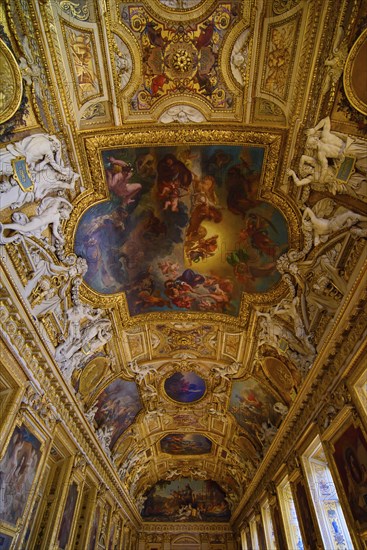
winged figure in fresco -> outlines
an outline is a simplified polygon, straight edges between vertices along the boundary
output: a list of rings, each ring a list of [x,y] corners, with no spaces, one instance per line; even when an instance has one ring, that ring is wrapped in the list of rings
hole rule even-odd
[[[178,160],[174,154],[167,154],[161,159],[159,161],[157,165],[157,175],[158,197],[163,201],[163,210],[171,209],[172,212],[178,212],[179,198],[186,193],[192,182],[193,176],[191,172],[182,161]]]

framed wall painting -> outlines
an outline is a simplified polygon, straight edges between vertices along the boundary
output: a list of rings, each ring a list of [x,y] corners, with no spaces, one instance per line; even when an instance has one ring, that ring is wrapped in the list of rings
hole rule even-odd
[[[66,549],[69,542],[70,536],[72,532],[72,528],[74,516],[78,498],[78,485],[74,480],[70,485],[66,502],[60,526],[58,540],[58,545],[60,549]]]
[[[277,543],[277,548],[286,548],[286,545],[284,531],[280,509],[278,502],[271,507],[271,511],[274,531],[275,536]]]
[[[14,411],[18,409],[21,403],[22,397],[24,393],[24,386],[26,382],[25,376],[14,358],[5,345],[2,345],[1,349],[0,366],[0,412],[1,422],[0,445],[0,461],[6,449],[6,439],[11,431],[14,420]]]
[[[0,493],[2,497],[0,500],[0,521],[17,528],[21,522],[25,522],[31,504],[32,496],[35,496],[37,483],[43,460],[44,451],[45,435],[32,423],[25,418],[17,424],[16,424],[5,447],[5,452],[0,461]]]
[[[367,430],[367,370],[365,364],[365,357],[363,356],[361,361],[355,370],[355,374],[352,375],[350,382],[352,389],[352,393],[355,396],[353,400],[356,407],[359,413],[362,422]]]
[[[345,496],[345,505],[348,507],[353,524],[351,531],[362,534],[367,532],[367,440],[366,433],[359,421],[355,421],[350,414],[344,422],[335,429],[329,440],[329,450],[332,460],[332,465],[335,469],[336,477]]]
[[[101,512],[100,506],[101,505],[97,504],[94,515],[93,516],[92,524],[90,532],[90,536],[89,541],[88,550],[94,550],[95,547],[97,542],[97,538],[99,523]]]
[[[7,534],[0,532],[0,550],[10,550],[12,544],[13,538],[13,537]]]
[[[300,476],[298,479],[293,482],[293,494],[295,498],[295,502],[303,538],[309,547],[310,548],[316,548],[320,545],[317,534],[318,530],[317,522],[312,513],[307,494],[306,488],[304,482]]]

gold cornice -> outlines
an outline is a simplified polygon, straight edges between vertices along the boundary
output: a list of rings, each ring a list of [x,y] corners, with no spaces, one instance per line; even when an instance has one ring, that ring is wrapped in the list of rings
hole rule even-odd
[[[40,387],[45,393],[59,416],[63,421],[69,433],[73,435],[73,441],[90,461],[90,466],[109,489],[115,500],[120,505],[122,501],[127,509],[123,511],[137,529],[141,520],[126,493],[120,483],[116,473],[102,451],[95,435],[81,411],[75,396],[63,379],[55,364],[47,343],[38,333],[33,320],[29,318],[24,301],[15,290],[16,286],[3,261],[1,268],[2,281],[7,281],[1,293],[2,314],[0,318],[0,322],[8,336],[8,342],[13,354],[22,362],[26,364],[33,377],[38,381]],[[17,346],[17,337],[19,333],[24,335],[25,342],[22,347]],[[7,324],[11,324],[11,329],[7,330]]]
[[[265,458],[245,494],[240,505],[232,516],[231,524],[237,529],[242,519],[255,504],[258,499],[257,495],[261,492],[277,472],[297,442],[297,434],[301,434],[310,424],[317,415],[324,402],[325,398],[341,379],[346,376],[347,368],[357,363],[366,352],[367,348],[367,342],[362,340],[367,322],[367,315],[366,311],[367,299],[366,279],[367,265],[366,261],[357,278],[345,299],[338,315],[329,331],[327,340],[319,351],[316,360],[286,418],[274,439]],[[357,351],[356,342],[363,342]],[[352,333],[354,338],[349,338]]]

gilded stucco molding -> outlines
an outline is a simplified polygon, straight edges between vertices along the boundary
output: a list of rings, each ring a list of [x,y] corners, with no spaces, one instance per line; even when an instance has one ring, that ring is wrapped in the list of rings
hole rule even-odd
[[[21,72],[15,59],[11,51],[4,42],[0,39],[0,58],[1,76],[4,80],[4,84],[2,90],[2,94],[0,116],[0,124],[2,124],[11,118],[17,111],[21,102],[23,89]]]
[[[352,77],[354,66],[355,61],[360,52],[360,50],[362,47],[366,48],[367,34],[367,29],[365,29],[353,45],[346,61],[344,70],[343,79],[344,89],[348,99],[352,106],[357,110],[363,114],[367,116],[367,105],[366,101],[361,99],[357,94],[353,86]]]
[[[289,243],[291,248],[297,247],[301,238],[298,214],[294,203],[288,201],[280,193],[272,191],[278,167],[277,162],[282,140],[282,135],[268,132],[245,132],[239,129],[226,130],[218,129],[214,131],[202,128],[188,130],[184,128],[155,129],[144,132],[129,128],[123,132],[102,132],[91,135],[87,131],[81,134],[85,147],[86,154],[90,161],[90,176],[88,180],[94,183],[94,190],[82,195],[76,202],[68,224],[65,230],[67,251],[72,251],[76,225],[82,214],[93,204],[107,199],[107,190],[104,181],[104,173],[101,152],[108,148],[147,146],[164,143],[168,146],[183,143],[195,145],[206,145],[216,143],[229,144],[256,145],[265,147],[264,174],[258,198],[272,203],[281,211],[289,225]],[[142,314],[131,320],[127,307],[127,303],[124,295],[103,296],[94,292],[83,283],[80,294],[92,304],[101,305],[107,308],[118,307],[118,328],[153,322],[157,320],[162,321],[167,317],[164,313],[154,313]],[[243,294],[238,321],[240,327],[244,327],[248,321],[251,305],[256,304],[275,303],[286,293],[286,285],[282,282],[265,294]],[[189,314],[191,321],[213,322],[226,324],[234,322],[229,316],[221,314],[195,313],[178,313],[173,315],[176,321],[184,321]]]
[[[364,283],[366,271],[362,269],[347,297],[338,315],[339,319],[334,321],[327,340],[319,351],[318,356],[291,410],[292,414],[288,416],[281,426],[258,472],[249,486],[243,499],[232,518],[233,525],[237,527],[240,516],[244,516],[256,503],[259,495],[277,472],[281,465],[294,447],[297,437],[313,420],[324,403],[323,398],[338,382],[343,376],[347,367],[358,362],[366,351],[366,342],[356,351],[356,344],[362,341],[367,323],[366,305],[367,301],[367,291]]]
[[[18,44],[19,50],[23,53],[23,45],[18,32],[21,28],[22,37],[28,36],[33,36],[38,47],[36,53],[33,46],[30,50],[38,65],[42,67],[43,100],[43,105],[44,119],[41,115],[40,109],[33,95],[31,96],[32,105],[41,126],[45,128],[52,133],[58,132],[62,125],[62,119],[56,99],[51,77],[48,67],[45,53],[42,42],[40,29],[37,23],[36,11],[31,1],[22,6],[20,0],[12,1],[6,0],[6,8],[9,25]],[[15,25],[15,21],[18,21],[18,26]]]
[[[196,532],[211,533],[227,533],[232,535],[232,530],[230,525],[228,524],[212,523],[214,524],[202,523],[186,523],[182,524],[178,523],[169,524],[165,523],[148,523],[146,522],[142,524],[142,528],[145,533],[168,533],[189,532],[198,533]]]
[[[36,327],[30,328],[18,313],[24,311],[24,319],[27,319],[24,309],[25,305],[4,287],[1,290],[0,321],[5,339],[18,359],[39,383],[42,390],[47,396],[47,405],[57,412],[57,418],[62,419],[77,445],[90,460],[91,466],[108,487],[117,502],[123,502],[128,510],[124,510],[136,528],[140,520],[120,485],[116,483],[116,475],[110,464],[105,458],[86,421],[81,414],[75,399],[68,389],[53,365],[53,361],[47,349],[47,343],[41,343]],[[8,280],[7,288],[14,288],[14,284],[8,273],[3,272],[2,281]],[[19,345],[19,334],[24,334],[24,341]],[[29,320],[28,325],[33,324]]]

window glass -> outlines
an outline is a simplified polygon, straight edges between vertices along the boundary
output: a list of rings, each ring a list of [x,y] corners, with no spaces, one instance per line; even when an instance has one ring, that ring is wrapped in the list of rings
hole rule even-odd
[[[317,437],[307,450],[302,458],[318,522],[325,547],[329,549],[342,550],[348,550],[353,549],[353,545],[349,533],[328,464],[319,437]]]
[[[285,528],[288,547],[297,550],[304,550],[303,542],[299,525],[294,502],[288,477],[286,477],[278,487],[278,491],[282,515]]]
[[[250,520],[249,524],[250,526],[251,538],[253,550],[259,550],[259,545],[258,541],[257,528],[255,517],[254,517]]]
[[[268,501],[266,500],[261,507],[261,511],[264,528],[265,535],[267,547],[270,550],[276,549],[276,545],[274,532],[270,508]]]

